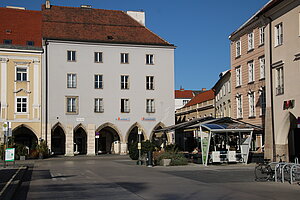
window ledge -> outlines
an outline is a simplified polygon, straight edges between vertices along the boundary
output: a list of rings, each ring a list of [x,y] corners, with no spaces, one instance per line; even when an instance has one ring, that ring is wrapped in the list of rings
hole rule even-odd
[[[250,82],[247,83],[250,84],[254,84],[255,81],[254,80]]]
[[[250,49],[246,52],[249,53],[250,53],[254,51],[254,48]]]
[[[72,113],[74,112],[67,112],[66,115],[78,115],[78,113],[76,112]]]
[[[258,47],[260,48],[264,46],[264,43],[261,44],[260,43]]]
[[[238,59],[242,56],[240,55],[239,55],[234,58],[237,59]]]
[[[248,119],[252,119],[256,118],[256,116],[249,116]]]
[[[283,45],[283,43],[276,45],[273,47],[275,48],[279,47]]]
[[[15,82],[20,82],[18,83],[25,82],[31,82],[28,80],[24,81],[20,80],[15,80]]]
[[[241,88],[241,85],[237,86],[235,87],[237,88]]]

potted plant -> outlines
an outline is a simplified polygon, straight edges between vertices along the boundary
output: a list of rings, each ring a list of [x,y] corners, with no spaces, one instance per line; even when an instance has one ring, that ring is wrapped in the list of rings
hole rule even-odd
[[[42,159],[48,157],[49,153],[49,150],[47,145],[45,141],[41,141],[39,145],[37,147],[38,152],[39,156],[39,159]]]
[[[15,145],[16,151],[16,159],[25,160],[26,158],[27,155],[28,157],[28,147],[24,146],[26,145],[21,144],[17,144]]]

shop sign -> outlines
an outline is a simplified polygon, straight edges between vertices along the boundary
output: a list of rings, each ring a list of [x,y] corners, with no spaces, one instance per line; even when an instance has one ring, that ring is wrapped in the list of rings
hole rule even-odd
[[[294,108],[295,104],[295,100],[286,100],[288,101],[284,101],[283,106],[283,110],[292,109]]]
[[[156,118],[152,117],[142,117],[141,120],[144,121],[156,121]]]
[[[115,119],[117,120],[115,121],[130,121],[130,118],[124,118],[119,117]]]

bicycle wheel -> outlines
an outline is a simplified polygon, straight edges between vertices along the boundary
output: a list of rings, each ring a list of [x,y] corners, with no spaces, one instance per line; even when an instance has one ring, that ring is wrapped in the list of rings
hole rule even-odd
[[[269,165],[261,164],[255,167],[255,180],[258,181],[267,181],[270,177],[270,173],[268,167],[268,166]]]

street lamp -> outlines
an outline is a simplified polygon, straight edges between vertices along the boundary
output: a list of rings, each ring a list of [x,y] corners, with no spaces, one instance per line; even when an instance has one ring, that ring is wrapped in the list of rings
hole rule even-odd
[[[142,131],[139,127],[138,130],[138,152],[139,154],[138,163],[136,164],[141,165],[142,165],[141,156],[141,137]]]

